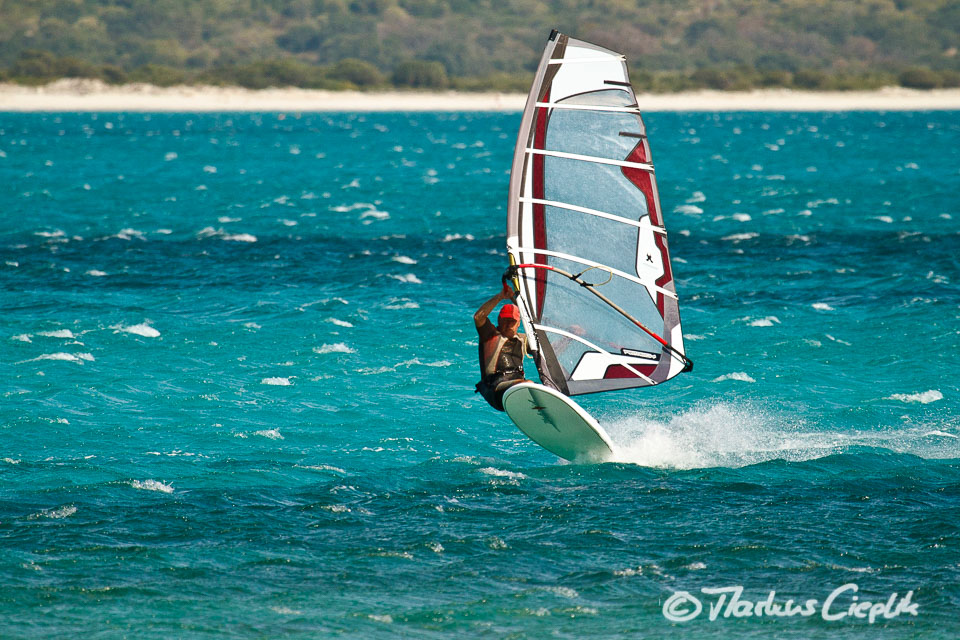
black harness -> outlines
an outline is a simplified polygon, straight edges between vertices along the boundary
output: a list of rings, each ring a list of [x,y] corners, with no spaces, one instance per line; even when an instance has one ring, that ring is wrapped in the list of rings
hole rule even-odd
[[[524,379],[524,372],[522,368],[513,368],[496,372],[484,377],[476,384],[475,393],[480,393],[482,396],[491,406],[499,411],[503,411],[502,398],[503,394],[510,385],[504,383],[510,383]]]

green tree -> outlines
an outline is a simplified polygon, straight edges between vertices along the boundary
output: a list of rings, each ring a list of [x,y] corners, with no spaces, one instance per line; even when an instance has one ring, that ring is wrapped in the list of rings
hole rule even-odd
[[[941,86],[941,78],[937,73],[927,68],[916,67],[906,70],[899,75],[899,84],[904,87],[919,89],[933,89]]]
[[[332,79],[345,81],[362,88],[367,88],[383,84],[385,80],[384,76],[378,69],[368,62],[355,59],[349,58],[337,62],[327,73],[327,77]]]
[[[291,26],[288,30],[276,37],[277,44],[282,48],[293,53],[300,53],[317,50],[320,46],[324,39],[323,32],[315,26],[304,24]]]
[[[827,79],[826,73],[818,70],[804,69],[795,73],[793,77],[793,82],[795,86],[805,89],[817,89],[822,88]]]
[[[128,76],[130,81],[150,84],[163,87],[176,85],[185,83],[188,79],[186,74],[181,70],[158,64],[145,64],[132,71]]]
[[[729,72],[716,69],[700,69],[691,74],[691,80],[698,86],[721,90],[730,89],[734,83],[734,79]]]
[[[395,85],[419,88],[429,88],[434,89],[447,87],[448,81],[445,68],[441,63],[433,61],[411,60],[398,64],[393,71],[392,80]]]
[[[56,77],[57,65],[56,56],[48,51],[29,49],[22,52],[11,68],[10,72],[13,77],[28,78],[33,78],[43,80],[50,79]]]

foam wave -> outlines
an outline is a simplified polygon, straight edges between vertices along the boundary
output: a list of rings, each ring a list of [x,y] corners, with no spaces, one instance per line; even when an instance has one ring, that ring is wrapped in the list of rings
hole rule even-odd
[[[727,241],[731,241],[736,242],[748,240],[758,237],[760,233],[754,232],[746,232],[742,233],[738,233],[729,235],[722,238],[722,240]]]
[[[440,367],[447,367],[453,364],[451,361],[446,360],[442,360],[431,362],[424,362],[416,358],[400,362],[394,367],[406,366],[404,367],[415,366]]]
[[[615,461],[651,467],[682,469],[721,467],[735,468],[776,460],[800,462],[840,453],[857,446],[886,449],[930,459],[952,459],[960,457],[960,439],[955,434],[936,429],[936,425],[920,425],[906,429],[899,424],[886,429],[858,431],[804,430],[784,417],[747,406],[719,403],[712,405],[702,405],[664,420],[633,416],[606,419],[600,416],[600,422],[615,444]]]
[[[241,233],[230,234],[221,229],[217,229],[212,227],[205,227],[196,234],[198,238],[218,237],[225,241],[253,243],[258,241],[257,237],[251,234]]]
[[[46,509],[29,517],[28,519],[32,520],[36,518],[49,518],[52,520],[61,520],[64,518],[68,518],[77,512],[77,508],[71,504],[67,504],[55,509]]]
[[[78,353],[74,354],[63,352],[57,352],[59,353],[45,354],[41,355],[28,361],[48,360],[74,362],[82,365],[84,361],[94,361],[95,359],[91,353]]]
[[[753,383],[757,381],[745,372],[734,372],[732,373],[722,375],[712,380],[712,382],[721,382],[731,380]]]
[[[253,435],[264,437],[274,440],[280,440],[284,439],[283,437],[277,429],[271,429],[267,430],[263,430],[255,431]]]
[[[510,479],[512,480],[525,479],[527,476],[522,473],[498,469],[491,467],[487,467],[479,469],[480,472],[491,476]]]
[[[929,390],[921,393],[907,394],[894,394],[886,398],[908,403],[916,403],[927,404],[938,401],[943,399],[943,394],[938,390]]]
[[[422,282],[416,275],[412,273],[402,275],[390,274],[388,276],[401,282],[407,283],[422,284]]]
[[[775,316],[768,316],[763,318],[758,319],[754,319],[749,322],[749,326],[758,327],[770,327],[775,324],[779,324],[780,320]]]
[[[313,352],[318,354],[341,353],[351,354],[356,352],[355,350],[344,343],[336,343],[334,344],[323,344],[322,346],[313,348]]]
[[[390,213],[376,209],[371,209],[364,212],[360,215],[360,219],[365,220],[365,224],[372,221],[366,219],[372,218],[375,220],[385,220],[390,218]]]
[[[372,203],[361,202],[357,202],[349,205],[340,205],[329,208],[332,211],[340,213],[345,213],[360,209],[367,209],[372,210],[376,209],[376,205]]]
[[[391,615],[387,614],[382,615],[378,614],[368,614],[367,617],[372,620],[378,622],[386,624],[393,624],[393,619]]]
[[[62,329],[60,330],[39,332],[35,335],[55,338],[75,339],[76,337],[71,330],[67,329]]]
[[[121,229],[117,234],[108,237],[126,240],[136,239],[141,240],[146,240],[146,235],[144,232],[130,228]]]
[[[385,305],[384,308],[393,310],[408,309],[419,309],[420,305],[416,302],[403,298],[399,299],[395,298],[391,300],[391,304]]]
[[[144,481],[136,480],[130,481],[130,486],[136,489],[160,492],[169,494],[174,492],[174,488],[172,486],[156,480],[149,479]]]
[[[117,330],[124,332],[144,337],[155,338],[161,335],[159,331],[145,323],[140,323],[140,324],[128,326],[120,326]]]
[[[41,512],[36,516],[54,519],[62,519],[71,516],[77,512],[77,508],[72,505],[65,505],[56,509],[46,510]]]
[[[257,237],[251,234],[242,233],[240,234],[231,234],[223,235],[222,239],[226,241],[243,242],[250,243],[254,243],[258,241]]]
[[[295,467],[300,468],[321,471],[328,471],[332,472],[346,475],[347,472],[343,469],[331,465],[321,464],[319,465],[294,465]]]
[[[279,386],[290,386],[293,384],[289,378],[285,377],[271,377],[267,378],[263,378],[260,383],[266,385]]]
[[[835,452],[838,445],[825,434],[801,434],[752,409],[722,403],[713,406],[699,407],[674,416],[665,422],[634,416],[602,423],[616,446],[616,460],[645,466],[683,469],[713,467],[739,467],[775,459],[804,460],[820,457]]]

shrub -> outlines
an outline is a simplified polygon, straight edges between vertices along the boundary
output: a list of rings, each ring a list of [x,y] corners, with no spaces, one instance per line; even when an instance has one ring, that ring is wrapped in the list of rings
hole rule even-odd
[[[793,80],[792,74],[788,71],[782,70],[769,70],[761,72],[759,81],[761,86],[768,87],[786,87],[790,86]]]
[[[940,86],[947,88],[955,88],[960,87],[960,71],[950,70],[940,70]]]
[[[47,51],[37,50],[30,49],[22,52],[10,70],[12,76],[17,77],[40,79],[50,79],[57,76],[57,61],[56,56]]]
[[[237,68],[236,73],[236,81],[243,87],[257,89],[286,86],[308,87],[318,85],[318,70],[296,60],[282,59],[255,63]]]
[[[729,89],[733,83],[732,80],[726,72],[715,69],[699,69],[691,74],[691,80],[696,86],[720,90]]]
[[[475,76],[451,79],[450,86],[456,90],[465,91],[485,91],[527,93],[532,81],[532,75],[522,73],[514,74],[501,72],[483,76]]]
[[[276,37],[275,42],[282,48],[293,53],[300,53],[317,50],[320,46],[323,40],[323,35],[321,31],[315,27],[301,24],[292,27],[282,34]]]
[[[186,74],[180,70],[162,65],[154,64],[147,64],[139,67],[130,73],[129,80],[136,82],[141,82],[162,87],[185,83],[187,79]]]
[[[441,63],[433,61],[410,60],[397,65],[393,72],[392,80],[395,85],[419,88],[443,88],[448,85],[448,81],[445,68]]]
[[[901,86],[910,88],[927,90],[936,88],[940,86],[941,82],[940,76],[935,72],[927,68],[918,67],[905,70],[900,74],[899,81]]]
[[[346,81],[363,88],[379,85],[384,82],[384,76],[378,69],[368,62],[352,58],[349,58],[338,61],[327,73],[327,77],[332,79]]]
[[[100,77],[106,82],[110,84],[124,84],[127,80],[127,75],[120,67],[113,65],[103,65],[100,69]]]
[[[804,69],[795,73],[793,77],[793,82],[795,86],[805,89],[819,89],[823,87],[826,82],[827,78],[824,72],[816,70]]]
[[[100,77],[100,70],[96,67],[87,62],[70,57],[62,57],[57,60],[55,67],[56,75],[60,77],[75,78],[91,78]]]

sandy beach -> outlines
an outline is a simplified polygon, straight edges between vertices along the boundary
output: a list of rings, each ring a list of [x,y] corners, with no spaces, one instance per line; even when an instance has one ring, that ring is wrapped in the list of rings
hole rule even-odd
[[[93,80],[66,79],[40,87],[0,84],[0,112],[78,112],[142,111],[157,112],[269,111],[300,112],[318,111],[341,112],[412,111],[516,111],[522,109],[525,99],[523,94],[407,91],[373,92],[337,92],[291,88],[259,90],[202,86],[179,86],[164,88],[141,84],[114,86]],[[960,110],[960,89],[921,91],[895,87],[867,92],[801,92],[783,89],[768,89],[743,92],[703,91],[672,94],[639,94],[638,99],[640,110],[647,111],[751,111]]]

